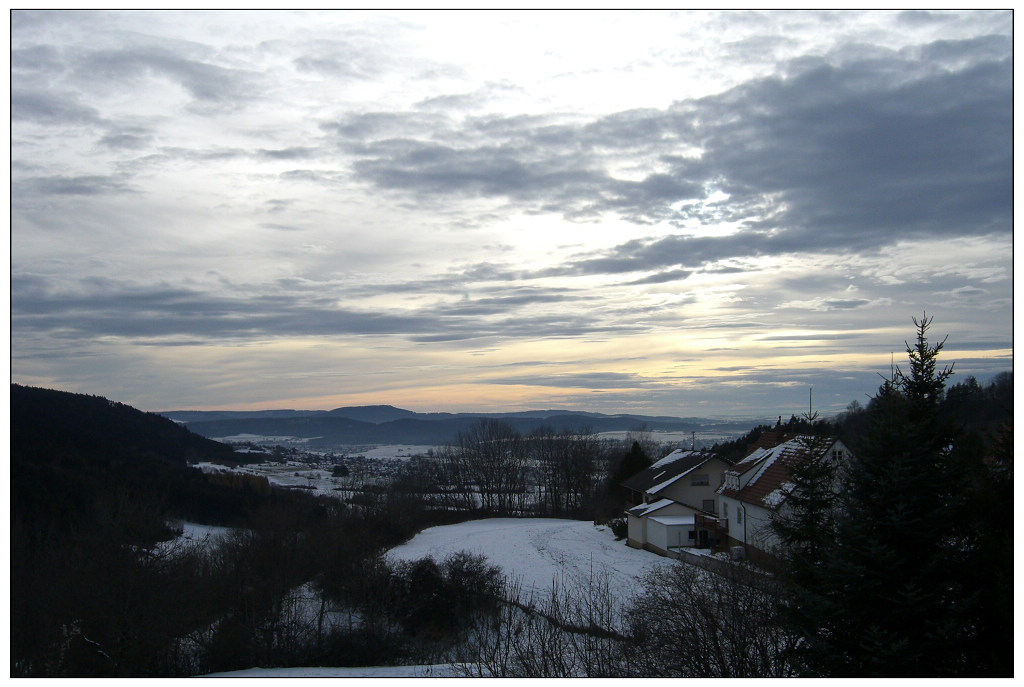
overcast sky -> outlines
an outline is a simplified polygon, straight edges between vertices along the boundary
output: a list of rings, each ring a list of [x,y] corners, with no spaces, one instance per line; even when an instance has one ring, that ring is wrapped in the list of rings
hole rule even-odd
[[[927,311],[958,381],[1012,369],[1012,12],[355,12],[13,12],[11,16],[11,381],[106,396],[148,410],[235,408],[316,408],[385,403],[425,412],[570,408],[609,412],[770,417],[804,413],[813,387],[815,409],[829,414],[872,395],[914,335],[913,317]]]

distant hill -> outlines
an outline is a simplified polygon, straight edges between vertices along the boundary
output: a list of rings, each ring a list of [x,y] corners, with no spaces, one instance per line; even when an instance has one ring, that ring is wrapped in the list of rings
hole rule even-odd
[[[244,435],[301,438],[307,446],[318,448],[346,445],[399,443],[420,444],[441,444],[454,441],[460,433],[482,418],[500,419],[526,435],[543,425],[558,431],[588,429],[596,433],[605,432],[646,430],[653,431],[742,433],[749,429],[751,420],[736,421],[623,414],[613,415],[581,411],[551,410],[522,411],[505,413],[419,413],[388,405],[340,407],[329,411],[270,410],[257,412],[197,411],[168,411],[160,414],[186,424],[194,432],[207,437],[222,438]]]
[[[387,405],[376,405],[372,406],[346,407],[329,410],[328,415],[377,424],[403,419],[409,419],[416,418],[419,414],[412,411],[402,409]]]

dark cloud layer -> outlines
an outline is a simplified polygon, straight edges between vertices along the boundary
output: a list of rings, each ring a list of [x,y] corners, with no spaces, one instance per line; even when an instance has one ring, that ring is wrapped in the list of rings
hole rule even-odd
[[[236,286],[230,295],[164,285],[150,286],[110,278],[81,280],[68,287],[57,288],[40,276],[16,275],[12,280],[12,326],[21,331],[58,332],[64,337],[193,337],[212,339],[278,336],[282,331],[294,336],[368,336],[395,335],[417,342],[507,338],[512,331],[527,331],[533,336],[566,337],[618,330],[623,325],[607,325],[578,308],[558,314],[529,312],[540,305],[584,303],[587,297],[556,290],[494,288],[492,295],[428,304],[414,310],[381,311],[339,306],[339,300],[357,301],[356,292],[341,293],[328,284],[281,284],[292,288],[269,292],[265,286]]]
[[[116,84],[121,87],[143,79],[155,77],[168,79],[182,87],[198,102],[235,107],[253,97],[255,74],[248,71],[221,67],[200,59],[192,59],[158,46],[148,46],[111,50],[99,50],[84,56],[77,66],[77,74],[83,81],[110,86]]]
[[[353,167],[362,177],[382,188],[432,195],[494,196],[571,217],[614,211],[630,221],[702,219],[706,208],[673,210],[672,204],[703,199],[714,189],[730,195],[720,220],[741,222],[742,230],[726,238],[693,238],[686,235],[621,244],[614,253],[586,258],[564,270],[568,274],[637,271],[681,265],[692,268],[726,258],[808,252],[877,250],[900,240],[1010,232],[1011,227],[1012,165],[1012,63],[1006,41],[999,39],[932,46],[919,57],[890,54],[833,65],[823,61],[794,64],[790,76],[763,79],[699,101],[682,101],[666,111],[625,111],[582,127],[545,125],[532,120],[489,121],[487,132],[499,131],[509,144],[485,144],[445,145],[408,138],[371,140],[353,149],[360,157]],[[607,174],[608,150],[642,155],[657,149],[671,172],[651,174],[641,181],[624,181]],[[931,57],[935,54],[981,55],[982,62],[961,70],[934,69]],[[683,147],[700,150],[700,155],[678,155]]]

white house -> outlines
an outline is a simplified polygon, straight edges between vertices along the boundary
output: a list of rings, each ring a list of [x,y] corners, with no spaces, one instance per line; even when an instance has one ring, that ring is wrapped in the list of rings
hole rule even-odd
[[[635,548],[645,548],[661,553],[667,552],[668,547],[687,546],[708,547],[711,543],[713,528],[704,526],[705,519],[715,519],[718,507],[716,490],[723,482],[726,471],[731,464],[714,452],[677,449],[621,484],[628,492],[626,516],[628,527],[627,544]]]
[[[720,523],[727,535],[728,544],[749,547],[770,554],[779,544],[768,526],[772,513],[785,506],[786,498],[795,486],[789,479],[791,469],[805,461],[816,460],[844,461],[849,457],[849,450],[835,437],[798,436],[771,447],[760,447],[726,471],[724,482],[718,489]]]

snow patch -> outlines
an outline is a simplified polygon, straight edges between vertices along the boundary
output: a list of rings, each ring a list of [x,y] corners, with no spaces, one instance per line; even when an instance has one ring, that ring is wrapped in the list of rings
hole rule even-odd
[[[396,561],[411,561],[430,556],[439,561],[461,550],[485,556],[490,564],[500,567],[509,579],[520,581],[524,591],[542,594],[551,589],[553,581],[563,580],[584,583],[607,576],[610,589],[620,600],[627,600],[638,588],[636,578],[650,570],[671,566],[675,562],[648,551],[627,547],[624,541],[616,541],[608,528],[595,527],[593,523],[569,520],[529,518],[525,519],[493,518],[425,529],[406,544],[393,548],[388,554],[389,559]]]

